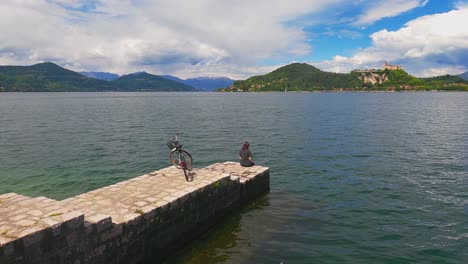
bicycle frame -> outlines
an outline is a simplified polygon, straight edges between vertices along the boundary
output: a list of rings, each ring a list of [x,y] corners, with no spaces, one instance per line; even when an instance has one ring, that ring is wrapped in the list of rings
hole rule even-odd
[[[181,148],[176,148],[176,151],[178,151],[178,157],[179,163],[182,168],[187,169],[186,163],[184,158],[182,154]]]
[[[169,155],[169,159],[172,164],[179,169],[183,170],[187,181],[189,181],[193,180],[193,176],[191,179],[190,171],[192,170],[192,158],[191,156],[187,151],[182,149],[182,145],[178,140],[178,138],[176,134],[167,144],[169,148],[171,151]]]

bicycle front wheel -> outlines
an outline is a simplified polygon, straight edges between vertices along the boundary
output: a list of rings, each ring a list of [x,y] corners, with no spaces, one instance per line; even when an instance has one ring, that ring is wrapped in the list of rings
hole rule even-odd
[[[169,156],[170,162],[176,167],[180,169],[184,169],[183,168],[191,170],[192,166],[192,157],[188,152],[184,150],[179,150],[181,151],[174,150],[176,151],[172,151]],[[183,166],[184,164],[185,162],[185,166]]]
[[[185,177],[187,182],[189,182],[193,181],[193,177],[188,169],[185,168],[183,169]]]

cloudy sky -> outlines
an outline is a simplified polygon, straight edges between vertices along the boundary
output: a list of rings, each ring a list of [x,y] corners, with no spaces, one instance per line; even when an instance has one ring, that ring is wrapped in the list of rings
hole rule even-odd
[[[225,76],[235,79],[243,79],[254,75],[263,74],[293,62],[306,62],[325,71],[338,72],[348,72],[354,69],[380,68],[384,61],[403,66],[410,74],[420,77],[448,74],[458,74],[468,71],[468,0],[242,0],[22,0],[0,0],[0,65],[30,65],[41,62],[50,61],[76,71],[103,71],[123,74],[139,71],[145,71],[155,74],[169,74],[184,78],[206,76]]]

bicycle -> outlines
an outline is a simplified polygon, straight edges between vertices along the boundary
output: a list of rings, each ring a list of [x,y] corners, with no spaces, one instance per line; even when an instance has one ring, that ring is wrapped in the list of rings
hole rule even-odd
[[[190,174],[190,172],[192,169],[192,157],[187,151],[182,149],[182,145],[178,140],[178,134],[175,135],[175,136],[171,138],[169,142],[167,144],[169,148],[171,151],[169,155],[169,159],[172,164],[179,169],[183,169],[185,177],[188,182],[192,181],[193,179]]]

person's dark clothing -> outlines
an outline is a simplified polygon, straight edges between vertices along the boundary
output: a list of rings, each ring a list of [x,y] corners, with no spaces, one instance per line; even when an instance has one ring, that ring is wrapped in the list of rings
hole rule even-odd
[[[240,158],[241,157],[240,161],[240,165],[246,167],[254,166],[255,164],[255,163],[249,160],[249,157],[253,156],[252,155],[249,149],[241,149],[239,153]]]

